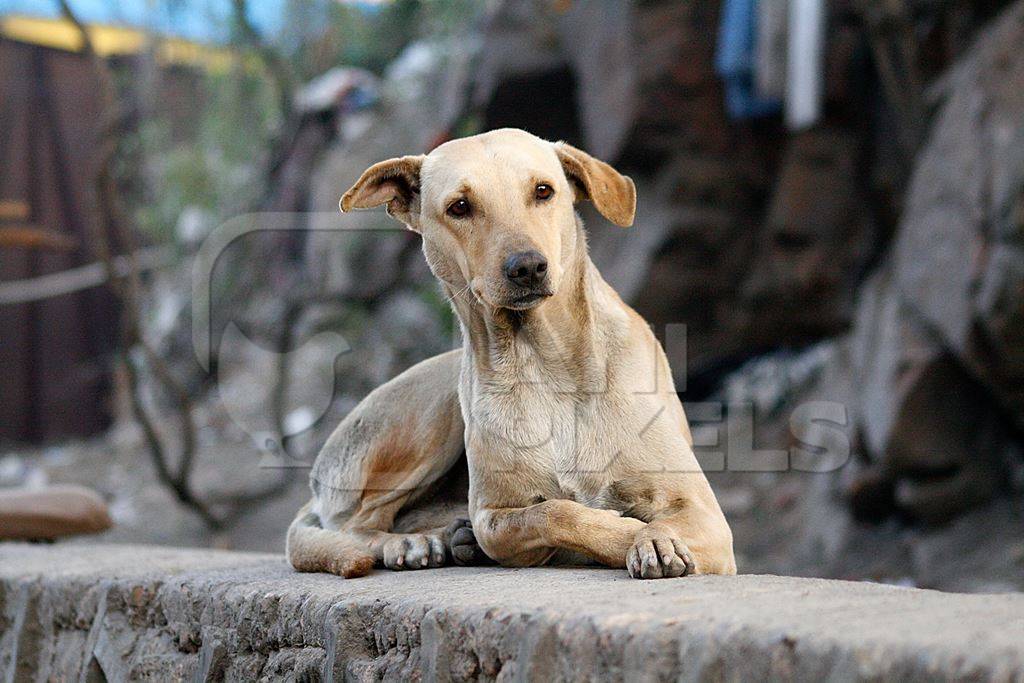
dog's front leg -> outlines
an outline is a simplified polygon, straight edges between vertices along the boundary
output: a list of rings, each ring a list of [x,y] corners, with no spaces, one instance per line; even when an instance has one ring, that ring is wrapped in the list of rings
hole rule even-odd
[[[473,516],[473,530],[480,546],[489,557],[506,566],[536,566],[544,563],[559,549],[581,553],[600,563],[616,568],[624,568],[626,556],[637,535],[647,525],[638,519],[622,517],[615,511],[590,508],[574,501],[555,499],[520,508],[479,508]]]

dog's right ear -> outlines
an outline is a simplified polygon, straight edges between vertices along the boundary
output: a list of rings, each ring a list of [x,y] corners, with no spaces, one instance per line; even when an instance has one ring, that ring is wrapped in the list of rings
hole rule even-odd
[[[554,148],[568,180],[575,186],[578,199],[589,199],[604,217],[619,227],[628,227],[633,224],[636,207],[636,190],[633,181],[627,176],[621,174],[608,164],[564,142],[554,143]]]
[[[380,162],[367,169],[350,189],[342,197],[339,204],[342,213],[357,209],[367,209],[386,204],[387,213],[406,224],[411,230],[418,231],[418,212],[420,188],[420,172],[425,155],[400,157]]]

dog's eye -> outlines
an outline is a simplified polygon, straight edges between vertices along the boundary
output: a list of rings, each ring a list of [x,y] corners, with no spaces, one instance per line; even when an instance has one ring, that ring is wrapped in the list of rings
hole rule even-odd
[[[545,184],[538,184],[535,189],[535,196],[537,200],[544,201],[551,198],[553,196],[554,192],[553,188],[549,185]]]
[[[457,218],[463,218],[469,215],[471,211],[471,207],[468,201],[464,199],[459,199],[454,202],[447,208],[446,213],[451,216]]]

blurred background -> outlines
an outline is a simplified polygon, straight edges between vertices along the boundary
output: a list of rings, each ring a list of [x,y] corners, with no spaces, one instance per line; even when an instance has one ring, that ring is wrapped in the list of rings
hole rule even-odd
[[[685,340],[666,344],[702,453],[713,454],[746,445],[763,454],[794,447],[793,414],[812,401],[831,401],[849,452],[840,462],[775,471],[708,473],[734,531],[740,570],[872,580],[955,590],[1021,590],[1024,579],[1024,0],[633,0],[396,0],[390,3],[325,0],[0,0],[0,521],[0,536],[211,546],[281,552],[287,524],[308,495],[308,467],[333,427],[367,392],[412,364],[458,344],[454,318],[423,260],[418,239],[378,212],[340,217],[337,199],[369,164],[392,156],[427,151],[447,139],[509,125],[578,145],[634,177],[640,197],[636,226],[618,230],[584,209],[593,256],[605,277],[662,335],[685,324]],[[243,234],[211,252],[208,244],[240,224]]]

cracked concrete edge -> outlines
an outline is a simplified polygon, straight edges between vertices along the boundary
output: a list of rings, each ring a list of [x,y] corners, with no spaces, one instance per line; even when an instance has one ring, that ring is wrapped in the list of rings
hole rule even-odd
[[[858,583],[767,576],[711,577],[652,582],[632,581],[619,572],[597,569],[449,569],[401,573],[379,572],[358,581],[292,573],[280,556],[129,546],[68,545],[47,547],[0,545],[0,674],[6,680],[112,680],[248,680],[288,678],[311,681],[390,679],[461,680],[795,680],[896,678],[902,680],[1024,680],[1024,595],[959,595]]]

